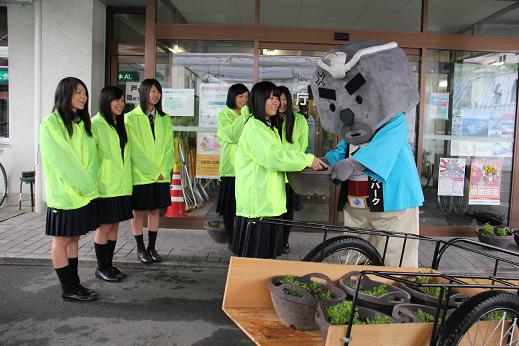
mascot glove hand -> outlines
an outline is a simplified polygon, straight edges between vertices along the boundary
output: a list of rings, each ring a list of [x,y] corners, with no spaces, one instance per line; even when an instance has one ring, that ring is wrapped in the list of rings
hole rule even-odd
[[[337,162],[332,168],[331,179],[335,181],[339,180],[340,181],[344,181],[348,180],[355,170],[362,171],[366,168],[361,164],[352,158],[348,158]]]

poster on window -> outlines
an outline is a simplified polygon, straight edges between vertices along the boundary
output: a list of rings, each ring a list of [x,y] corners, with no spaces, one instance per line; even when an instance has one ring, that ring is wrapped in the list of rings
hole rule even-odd
[[[430,114],[430,119],[437,119],[448,120],[449,116],[448,112],[449,108],[449,93],[431,93],[429,106]]]
[[[500,193],[502,169],[502,160],[498,159],[471,159],[469,205],[500,205]]]
[[[465,171],[465,166],[466,160],[462,158],[440,158],[439,167],[438,192],[438,196],[464,196]]]
[[[197,132],[197,139],[196,162],[196,178],[219,179],[220,146],[218,142],[216,133],[208,132]]]
[[[211,83],[200,83],[200,103],[199,126],[204,127],[217,127],[217,115],[225,108],[227,95],[229,87],[227,84]]]
[[[162,105],[163,111],[167,114],[171,116],[177,116],[194,117],[194,89],[183,89],[163,88],[162,99]]]
[[[140,99],[139,93],[138,89],[140,84],[139,82],[126,82],[125,103],[127,104],[131,103],[135,106],[139,105]]]

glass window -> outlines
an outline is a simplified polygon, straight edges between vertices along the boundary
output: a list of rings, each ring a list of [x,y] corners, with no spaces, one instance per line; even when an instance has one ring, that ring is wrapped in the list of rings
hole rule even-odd
[[[268,26],[299,27],[328,28],[365,30],[408,31],[420,31],[421,21],[421,0],[376,0],[368,1],[346,0],[337,1],[327,0],[284,1],[270,0],[261,0],[261,25]]]
[[[421,223],[437,225],[465,225],[489,222],[495,225],[508,224],[508,220],[511,189],[517,94],[518,58],[517,53],[494,53],[429,50],[427,54],[427,69],[425,99],[424,141],[421,179],[425,197],[425,202],[420,215]]]
[[[215,24],[238,25],[250,25],[254,24],[254,16],[255,0],[242,0],[238,1],[232,0],[157,0],[157,9],[156,13],[157,23],[164,24]]]
[[[454,34],[477,35],[519,36],[519,4],[515,1],[474,0],[470,1],[453,0],[431,0],[429,3],[429,30],[435,32],[440,32]]]
[[[138,94],[137,89],[139,84],[144,78],[144,52],[145,30],[145,11],[134,13],[113,13],[111,40],[110,53],[109,51],[110,67],[109,75],[110,77],[110,84],[119,86],[126,94],[126,101],[125,112],[129,111],[137,105],[137,98]]]
[[[8,102],[9,98],[8,75],[8,41],[7,18],[7,7],[3,6],[0,6],[0,140],[9,138],[9,123]]]

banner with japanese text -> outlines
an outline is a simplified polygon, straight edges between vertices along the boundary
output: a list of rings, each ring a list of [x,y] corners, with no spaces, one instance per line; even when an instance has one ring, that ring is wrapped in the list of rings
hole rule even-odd
[[[466,160],[462,158],[440,158],[439,170],[438,189],[438,196],[464,196],[465,171],[465,166]]]
[[[219,179],[220,146],[218,142],[216,133],[208,132],[197,132],[197,139],[196,162],[196,178]]]

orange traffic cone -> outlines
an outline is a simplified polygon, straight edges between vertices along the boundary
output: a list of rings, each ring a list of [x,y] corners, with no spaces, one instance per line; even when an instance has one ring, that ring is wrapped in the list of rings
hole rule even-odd
[[[185,202],[182,189],[181,176],[177,165],[175,165],[173,171],[172,179],[170,187],[170,193],[171,203],[163,217],[170,218],[185,218],[189,216],[185,211]]]

